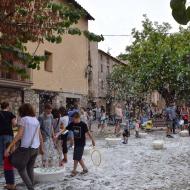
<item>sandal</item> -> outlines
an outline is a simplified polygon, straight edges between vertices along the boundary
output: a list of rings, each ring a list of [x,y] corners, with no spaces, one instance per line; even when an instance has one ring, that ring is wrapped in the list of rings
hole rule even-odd
[[[60,167],[64,166],[68,161],[66,160],[68,159],[62,159],[64,160],[60,161]]]
[[[16,186],[11,188],[10,186],[6,185],[5,184],[4,189],[11,190],[16,190]]]
[[[84,169],[81,173],[81,175],[87,174],[88,173],[88,169]]]
[[[79,173],[76,171],[72,171],[70,176],[73,177],[74,177]]]

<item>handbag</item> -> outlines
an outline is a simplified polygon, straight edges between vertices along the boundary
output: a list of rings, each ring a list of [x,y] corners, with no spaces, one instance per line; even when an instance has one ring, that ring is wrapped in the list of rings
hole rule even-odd
[[[39,127],[37,127],[33,136],[31,140],[30,146],[28,147],[29,148],[19,147],[12,153],[11,154],[9,158],[10,159],[10,163],[16,168],[23,168],[25,167],[27,163],[26,163],[27,161],[30,157],[30,150],[34,140],[35,136],[39,130]]]

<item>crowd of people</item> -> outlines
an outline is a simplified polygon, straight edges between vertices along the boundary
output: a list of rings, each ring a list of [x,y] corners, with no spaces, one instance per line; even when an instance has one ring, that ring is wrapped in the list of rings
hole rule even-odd
[[[39,153],[42,155],[42,167],[54,167],[63,166],[68,160],[67,156],[68,148],[74,145],[73,158],[74,162],[71,174],[72,177],[77,175],[77,167],[79,163],[83,169],[81,174],[87,174],[88,170],[82,158],[86,141],[86,135],[92,140],[92,145],[95,146],[95,142],[89,130],[91,121],[90,112],[86,115],[86,111],[82,109],[80,110],[75,107],[67,111],[63,106],[58,109],[53,109],[49,103],[44,106],[44,112],[37,118],[34,108],[31,104],[24,104],[18,109],[19,117],[16,117],[9,109],[9,103],[5,102],[1,104],[0,119],[0,164],[4,171],[5,180],[6,182],[5,189],[12,190],[16,189],[14,175],[14,168],[16,168],[28,190],[34,190],[34,172],[35,162]],[[13,128],[17,126],[17,132],[14,138]],[[57,159],[54,158],[57,154]]]
[[[78,174],[77,169],[78,163],[82,168],[81,175],[89,172],[83,160],[83,154],[87,136],[91,139],[93,147],[95,146],[95,142],[91,133],[93,130],[92,124],[97,124],[97,129],[99,133],[103,133],[107,126],[110,118],[107,114],[104,106],[98,106],[93,109],[78,108],[77,104],[68,109],[64,107],[57,108],[53,108],[51,104],[45,104],[43,113],[37,116],[35,110],[31,104],[23,104],[18,111],[18,117],[11,112],[8,101],[1,103],[0,120],[0,166],[4,171],[4,175],[6,183],[5,188],[11,190],[16,189],[14,175],[14,169],[15,167],[26,186],[28,190],[34,190],[34,171],[35,163],[39,153],[40,153],[42,158],[41,167],[63,167],[68,161],[68,150],[74,146],[73,157],[74,162],[71,174],[72,178]],[[156,114],[151,111],[140,115],[140,117],[132,118],[127,108],[123,108],[120,104],[116,104],[114,112],[114,133],[116,137],[123,136],[123,144],[127,144],[130,133],[130,129],[133,128],[135,132],[135,136],[139,139],[139,132],[144,122],[154,118]],[[169,139],[173,137],[171,133],[175,134],[177,126],[180,130],[188,129],[190,135],[189,118],[189,112],[185,107],[179,108],[172,104],[158,114],[161,115],[165,118],[167,125],[166,135]],[[14,128],[15,128],[17,132],[14,136]]]

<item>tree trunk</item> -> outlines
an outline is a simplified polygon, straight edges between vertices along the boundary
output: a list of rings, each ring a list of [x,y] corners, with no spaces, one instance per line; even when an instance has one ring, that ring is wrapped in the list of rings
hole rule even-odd
[[[169,106],[170,104],[175,102],[175,91],[173,90],[169,91],[168,89],[164,88],[163,88],[159,90],[159,92],[162,96],[164,99],[166,103],[166,106]]]

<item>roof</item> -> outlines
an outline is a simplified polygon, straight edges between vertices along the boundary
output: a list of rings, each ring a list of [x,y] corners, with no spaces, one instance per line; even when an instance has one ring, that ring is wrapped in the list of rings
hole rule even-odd
[[[68,3],[71,3],[78,8],[84,11],[86,15],[88,20],[95,20],[86,9],[81,6],[76,0],[67,0]]]
[[[99,53],[103,54],[108,57],[122,65],[127,65],[127,63],[120,60],[115,57],[114,57],[108,53],[107,53],[102,50],[98,49]]]

